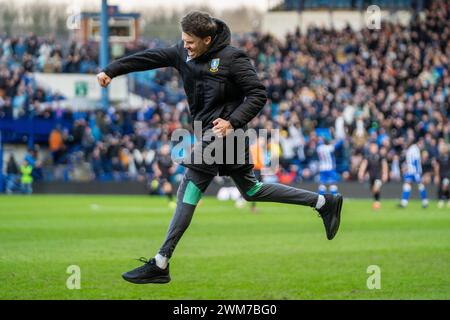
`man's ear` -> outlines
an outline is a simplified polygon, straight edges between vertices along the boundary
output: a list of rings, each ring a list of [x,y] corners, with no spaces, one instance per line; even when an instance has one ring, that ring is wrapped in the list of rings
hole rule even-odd
[[[208,46],[211,42],[212,41],[212,37],[210,36],[208,36],[204,38],[203,39],[204,44]]]

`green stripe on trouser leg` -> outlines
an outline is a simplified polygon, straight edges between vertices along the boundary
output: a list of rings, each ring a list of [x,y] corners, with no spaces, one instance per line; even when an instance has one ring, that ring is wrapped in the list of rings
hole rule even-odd
[[[256,194],[259,191],[263,184],[262,182],[257,182],[251,189],[246,192],[246,193],[248,196],[252,196]]]
[[[197,205],[202,195],[201,190],[191,181],[189,181],[185,190],[185,192],[183,198],[183,203],[185,203],[193,205]]]

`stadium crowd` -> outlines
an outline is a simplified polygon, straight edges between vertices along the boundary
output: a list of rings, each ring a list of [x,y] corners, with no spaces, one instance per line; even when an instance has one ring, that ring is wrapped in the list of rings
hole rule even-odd
[[[58,101],[65,98],[58,92],[51,92],[38,85],[33,75],[34,72],[55,73],[96,73],[98,69],[98,45],[95,41],[82,44],[75,41],[67,43],[56,40],[54,36],[38,37],[32,32],[25,37],[0,36],[0,116],[17,118],[22,117],[27,117],[32,113],[46,113],[54,101]],[[122,51],[125,56],[162,43],[158,39],[146,43],[142,42],[128,43]]]
[[[375,141],[380,147],[380,153],[388,159],[390,180],[400,181],[402,161],[407,139],[412,138],[420,144],[424,162],[423,166],[425,182],[432,183],[433,159],[437,156],[438,144],[450,144],[450,65],[450,1],[441,0],[411,19],[408,26],[383,22],[379,30],[363,29],[357,32],[347,28],[341,31],[311,27],[305,35],[297,31],[286,36],[284,43],[269,35],[257,33],[233,36],[232,44],[245,50],[254,61],[258,73],[267,89],[269,100],[261,114],[250,123],[250,127],[267,129],[276,128],[281,131],[279,149],[281,164],[279,171],[273,173],[277,181],[290,182],[316,179],[318,172],[317,146],[321,137],[329,141],[344,140],[343,144],[336,151],[336,168],[342,180],[357,180],[359,167],[370,142]],[[170,135],[176,128],[189,128],[188,102],[184,99],[169,104],[167,93],[163,91],[153,93],[149,98],[153,103],[138,110],[116,110],[77,112],[40,108],[39,103],[61,99],[58,94],[48,94],[37,86],[30,75],[32,71],[55,72],[97,72],[97,52],[88,45],[71,44],[66,51],[51,38],[42,40],[31,34],[24,38],[0,38],[0,117],[18,117],[30,110],[38,110],[34,116],[73,120],[73,128],[55,127],[48,140],[52,158],[39,161],[44,168],[60,164],[70,167],[77,162],[89,162],[93,179],[144,179],[153,174],[152,164],[162,144],[170,143]],[[162,68],[156,72],[154,81],[164,87],[180,91],[182,85],[176,71]],[[157,44],[151,43],[127,46],[126,55]]]

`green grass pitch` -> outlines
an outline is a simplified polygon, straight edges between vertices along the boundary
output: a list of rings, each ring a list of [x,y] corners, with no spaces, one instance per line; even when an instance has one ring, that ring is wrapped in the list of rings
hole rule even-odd
[[[172,213],[165,198],[138,196],[70,196],[34,195],[29,197],[19,196],[0,196],[0,299],[450,299],[450,208],[437,209],[436,202],[431,202],[429,209],[423,210],[418,201],[413,201],[406,210],[396,208],[397,201],[383,201],[381,211],[373,212],[370,200],[345,200],[340,231],[332,242],[326,239],[322,221],[311,208],[273,203],[260,203],[258,213],[251,213],[248,208],[236,209],[233,202],[220,202],[213,198],[204,198],[194,215],[191,225],[180,242],[171,261],[171,283],[164,285],[133,285],[122,280],[121,273],[142,264],[134,258],[153,256],[163,241]],[[81,289],[70,290],[65,286],[68,278],[67,268],[71,265],[78,265],[81,271]],[[372,275],[366,271],[370,265],[379,266],[381,273],[381,289],[367,289],[367,279]]]

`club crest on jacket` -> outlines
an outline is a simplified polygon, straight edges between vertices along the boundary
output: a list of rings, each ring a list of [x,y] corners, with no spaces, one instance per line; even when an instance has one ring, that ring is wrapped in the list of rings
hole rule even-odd
[[[218,58],[211,60],[210,68],[209,70],[214,73],[218,71],[219,63],[220,63],[220,59]]]

